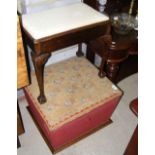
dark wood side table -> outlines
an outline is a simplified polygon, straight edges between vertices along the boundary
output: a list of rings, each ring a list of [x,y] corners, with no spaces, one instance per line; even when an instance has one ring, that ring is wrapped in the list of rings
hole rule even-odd
[[[106,67],[104,68],[105,72],[107,72],[108,75],[111,80],[116,83],[123,79],[124,78],[138,71],[138,40],[136,40],[135,43],[133,43],[131,48],[128,49],[128,53],[122,53],[118,52],[115,53],[110,50],[112,58],[115,54],[115,56],[119,53],[120,57],[120,62],[115,63],[112,64],[110,63],[103,65],[104,63],[103,58],[102,61],[103,61],[102,64],[101,69],[104,65]],[[131,0],[107,0],[107,3],[106,3],[104,12],[108,14],[109,15],[120,12],[128,12],[129,10]],[[96,0],[84,0],[84,2],[99,11],[100,5],[98,1]],[[91,52],[91,50],[89,46],[87,48],[87,57],[93,64],[94,62],[94,52]],[[102,41],[97,41],[101,43],[94,43],[95,48],[102,49],[99,53],[101,53],[102,50],[103,52],[103,45],[102,46],[98,44],[103,44],[103,39]],[[135,0],[135,3],[133,9],[133,15],[135,15],[137,14],[138,2],[139,1]],[[101,70],[100,75],[103,76],[105,75],[103,71],[102,72]],[[127,56],[128,54],[129,56],[129,57]],[[117,45],[112,45],[115,46]],[[127,59],[125,58],[128,57]],[[122,62],[121,60],[122,57]],[[130,70],[129,68],[130,66]],[[117,50],[117,47],[116,48]]]
[[[128,58],[130,49],[132,46],[138,43],[137,36],[137,31],[134,30],[129,33],[130,34],[125,35],[121,35],[116,33],[112,30],[111,29],[111,34],[103,36],[97,39],[90,42],[89,41],[88,48],[89,51],[86,51],[90,54],[87,54],[88,59],[90,59],[93,63],[94,56],[93,56],[95,53],[99,55],[102,59],[101,64],[99,70],[99,75],[100,77],[104,77],[106,72],[108,78],[110,78],[114,83],[119,69],[119,64]],[[105,67],[104,65],[106,65],[106,69]]]

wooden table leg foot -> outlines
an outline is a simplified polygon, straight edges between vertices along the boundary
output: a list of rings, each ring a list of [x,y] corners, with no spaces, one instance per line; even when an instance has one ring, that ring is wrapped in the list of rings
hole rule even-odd
[[[51,55],[50,53],[46,53],[38,55],[34,53],[31,53],[32,59],[34,66],[36,74],[36,76],[39,88],[40,94],[38,98],[39,103],[43,104],[44,103],[46,102],[46,99],[44,91],[44,69],[45,63],[46,63],[48,59]]]
[[[108,78],[114,82],[115,82],[117,74],[119,69],[119,65],[115,63],[107,63],[107,74]]]
[[[84,56],[84,53],[82,51],[82,43],[80,44],[78,44],[78,52],[77,50],[76,54],[78,57]]]
[[[40,104],[43,104],[47,101],[45,96],[43,95],[39,95],[38,98],[37,98]]]
[[[106,73],[104,72],[99,71],[99,73],[98,74],[100,78],[104,78],[106,75]]]
[[[106,75],[107,74],[103,71],[104,69],[105,59],[103,57],[101,63],[99,70],[99,73],[98,74],[100,78],[104,78]]]

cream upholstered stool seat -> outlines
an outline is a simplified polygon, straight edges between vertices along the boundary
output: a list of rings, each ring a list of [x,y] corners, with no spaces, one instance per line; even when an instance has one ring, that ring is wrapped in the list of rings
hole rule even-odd
[[[109,20],[109,17],[98,12],[87,5],[83,3],[74,3],[76,4],[71,4],[67,6],[64,6],[56,8],[31,14],[27,14],[22,16],[22,23],[25,30],[35,39],[39,39],[53,35],[68,31],[85,26]]]

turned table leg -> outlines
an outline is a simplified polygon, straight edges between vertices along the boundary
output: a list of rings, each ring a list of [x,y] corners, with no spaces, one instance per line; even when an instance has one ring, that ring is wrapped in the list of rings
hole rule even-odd
[[[78,44],[78,52],[77,50],[76,54],[78,57],[84,56],[84,53],[82,51],[82,43]]]
[[[108,78],[114,82],[115,82],[116,78],[119,68],[119,64],[117,63],[110,63],[108,62],[106,67],[107,71],[107,74]]]
[[[104,78],[106,75],[106,73],[104,71],[104,66],[106,61],[103,57],[101,63],[101,64],[99,68],[99,73],[98,74],[100,78]]]
[[[39,88],[40,93],[38,97],[39,104],[40,103],[42,104],[46,102],[46,97],[44,91],[44,69],[45,63],[46,63],[48,59],[51,55],[50,53],[46,53],[38,55],[36,55],[36,54],[32,52],[31,54],[33,63],[34,65],[36,76]]]

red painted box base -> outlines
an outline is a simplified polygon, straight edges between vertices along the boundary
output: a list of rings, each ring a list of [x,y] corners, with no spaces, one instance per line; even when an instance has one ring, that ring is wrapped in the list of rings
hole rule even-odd
[[[36,78],[34,72],[31,74],[32,84],[24,89],[25,95],[28,102],[30,111],[41,130],[54,150],[59,150],[65,146],[90,133],[104,124],[108,122],[118,103],[122,93],[109,79],[105,78],[98,78],[98,70],[87,60],[83,57],[80,58],[74,57],[72,58],[52,65],[45,68],[44,80],[45,86],[45,90],[47,98],[47,102],[44,104],[40,104],[37,99],[39,93]]]
[[[116,98],[106,103],[101,106],[82,116],[68,123],[53,131],[50,131],[44,120],[40,114],[35,107],[33,102],[30,97],[28,92],[25,89],[25,95],[29,105],[29,109],[35,120],[48,140],[53,150],[55,151],[59,150],[68,144],[69,144],[77,139],[86,135],[95,129],[107,123],[115,109],[119,101],[120,97],[116,97]]]

